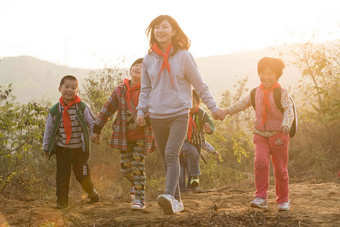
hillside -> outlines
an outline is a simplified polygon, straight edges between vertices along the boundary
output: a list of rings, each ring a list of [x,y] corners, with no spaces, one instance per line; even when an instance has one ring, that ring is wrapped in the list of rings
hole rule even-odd
[[[19,56],[17,57],[4,57],[0,62],[0,84],[2,85],[12,83],[13,85],[14,94],[20,102],[24,103],[35,98],[37,99],[54,100],[59,97],[58,85],[62,76],[69,74],[76,75],[81,80],[89,75],[89,69],[72,68],[65,66],[56,64],[28,56]]]
[[[59,97],[58,86],[61,77],[67,74],[71,74],[77,76],[80,80],[80,85],[83,79],[87,77],[91,69],[72,68],[37,59],[29,56],[20,56],[16,57],[4,57],[0,62],[0,84],[4,84],[13,83],[14,89],[14,94],[20,102],[26,102],[34,98],[54,100]],[[250,88],[254,87],[259,83],[257,75],[256,66],[259,59],[264,56],[278,56],[278,53],[268,49],[258,50],[224,55],[196,58],[197,65],[204,79],[208,85],[213,96],[219,101],[223,92],[227,89],[232,90],[235,82],[246,77],[249,77],[248,86]],[[285,87],[292,85],[298,80],[299,75],[296,69],[289,65],[286,70],[283,79],[279,82]]]

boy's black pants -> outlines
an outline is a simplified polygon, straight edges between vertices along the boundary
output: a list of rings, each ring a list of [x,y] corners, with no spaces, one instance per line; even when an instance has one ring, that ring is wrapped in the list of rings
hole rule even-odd
[[[86,193],[91,195],[93,192],[93,185],[91,181],[90,172],[88,166],[88,162],[86,153],[82,151],[82,148],[70,149],[65,148],[56,146],[56,160],[57,164],[56,185],[56,189],[57,203],[62,204],[68,204],[69,185],[70,181],[71,171],[71,166],[77,180],[82,186],[83,189]]]

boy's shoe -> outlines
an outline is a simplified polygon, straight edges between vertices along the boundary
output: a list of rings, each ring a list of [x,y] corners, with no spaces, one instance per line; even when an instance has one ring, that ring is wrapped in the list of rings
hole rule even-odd
[[[278,211],[289,211],[290,207],[289,202],[290,201],[278,204]]]
[[[90,195],[89,196],[89,200],[85,203],[89,204],[93,204],[98,202],[99,200],[99,196],[96,190],[94,189],[92,194]]]
[[[255,197],[255,198],[251,203],[251,207],[262,208],[267,208],[267,200],[259,197]]]
[[[57,206],[56,204],[55,209],[66,209],[68,207],[68,203],[57,203]]]
[[[173,204],[174,213],[178,213],[183,211],[184,210],[184,206],[181,199],[179,202],[179,200],[175,200]]]
[[[146,206],[145,202],[144,202],[140,200],[134,200],[131,207],[132,210],[141,210],[146,208]]]
[[[199,178],[198,177],[196,178],[192,178],[190,182],[190,186],[193,188],[195,188],[199,186]]]
[[[177,201],[174,197],[168,194],[163,194],[158,196],[157,201],[160,207],[162,208],[165,215],[171,215],[177,212],[177,210],[175,210],[175,205],[177,209],[177,203],[174,201]]]
[[[131,201],[134,201],[135,199],[135,189],[133,185],[131,188],[130,195]]]

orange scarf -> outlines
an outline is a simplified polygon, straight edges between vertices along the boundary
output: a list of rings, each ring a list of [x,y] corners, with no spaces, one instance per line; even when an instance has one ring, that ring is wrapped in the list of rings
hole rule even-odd
[[[71,120],[69,114],[67,110],[73,105],[80,102],[81,100],[81,99],[77,94],[72,101],[65,106],[65,105],[64,101],[62,97],[59,99],[60,103],[64,108],[63,115],[63,121],[66,138],[66,145],[68,144],[71,138],[72,134],[72,127]]]
[[[166,68],[167,68],[171,79],[172,85],[174,88],[173,81],[173,80],[171,76],[171,73],[169,61],[168,62],[170,52],[172,47],[172,44],[170,43],[166,50],[165,55],[163,52],[158,46],[155,42],[152,47],[152,51],[154,52],[158,55],[163,57],[163,60],[161,68],[158,76],[160,76],[163,69]]]
[[[125,84],[127,89],[125,98],[128,105],[128,109],[130,110],[130,103],[131,95],[131,91],[140,89],[141,87],[141,83],[139,83],[136,85],[132,87],[130,87],[129,80],[130,79],[125,78],[124,80],[124,84]],[[139,93],[137,96],[137,101],[139,98]],[[131,100],[132,102],[134,101],[132,100]]]
[[[275,84],[268,89],[264,88],[263,84],[261,82],[260,88],[263,92],[263,108],[262,113],[263,119],[262,124],[266,124],[265,123],[267,120],[267,109],[269,112],[270,108],[270,105],[268,97],[269,93],[275,89],[276,88],[281,87],[279,83],[276,82]]]
[[[188,132],[187,135],[190,142],[192,138],[193,128],[197,129],[197,127],[192,117],[192,115],[196,113],[197,112],[199,108],[198,107],[194,110],[190,111],[189,116]]]

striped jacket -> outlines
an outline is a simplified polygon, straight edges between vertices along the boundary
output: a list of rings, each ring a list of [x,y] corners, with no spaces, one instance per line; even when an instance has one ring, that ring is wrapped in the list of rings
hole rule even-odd
[[[109,118],[117,111],[117,115],[112,127],[112,131],[110,145],[112,148],[117,149],[121,151],[128,151],[127,128],[127,124],[126,103],[125,99],[127,87],[123,84],[119,84],[109,97],[102,109],[95,120],[95,124],[93,130],[94,133],[100,134],[100,132],[107,122]],[[145,138],[145,152],[148,153],[153,152],[156,146],[154,139],[153,132],[151,126],[149,126],[144,128]]]

